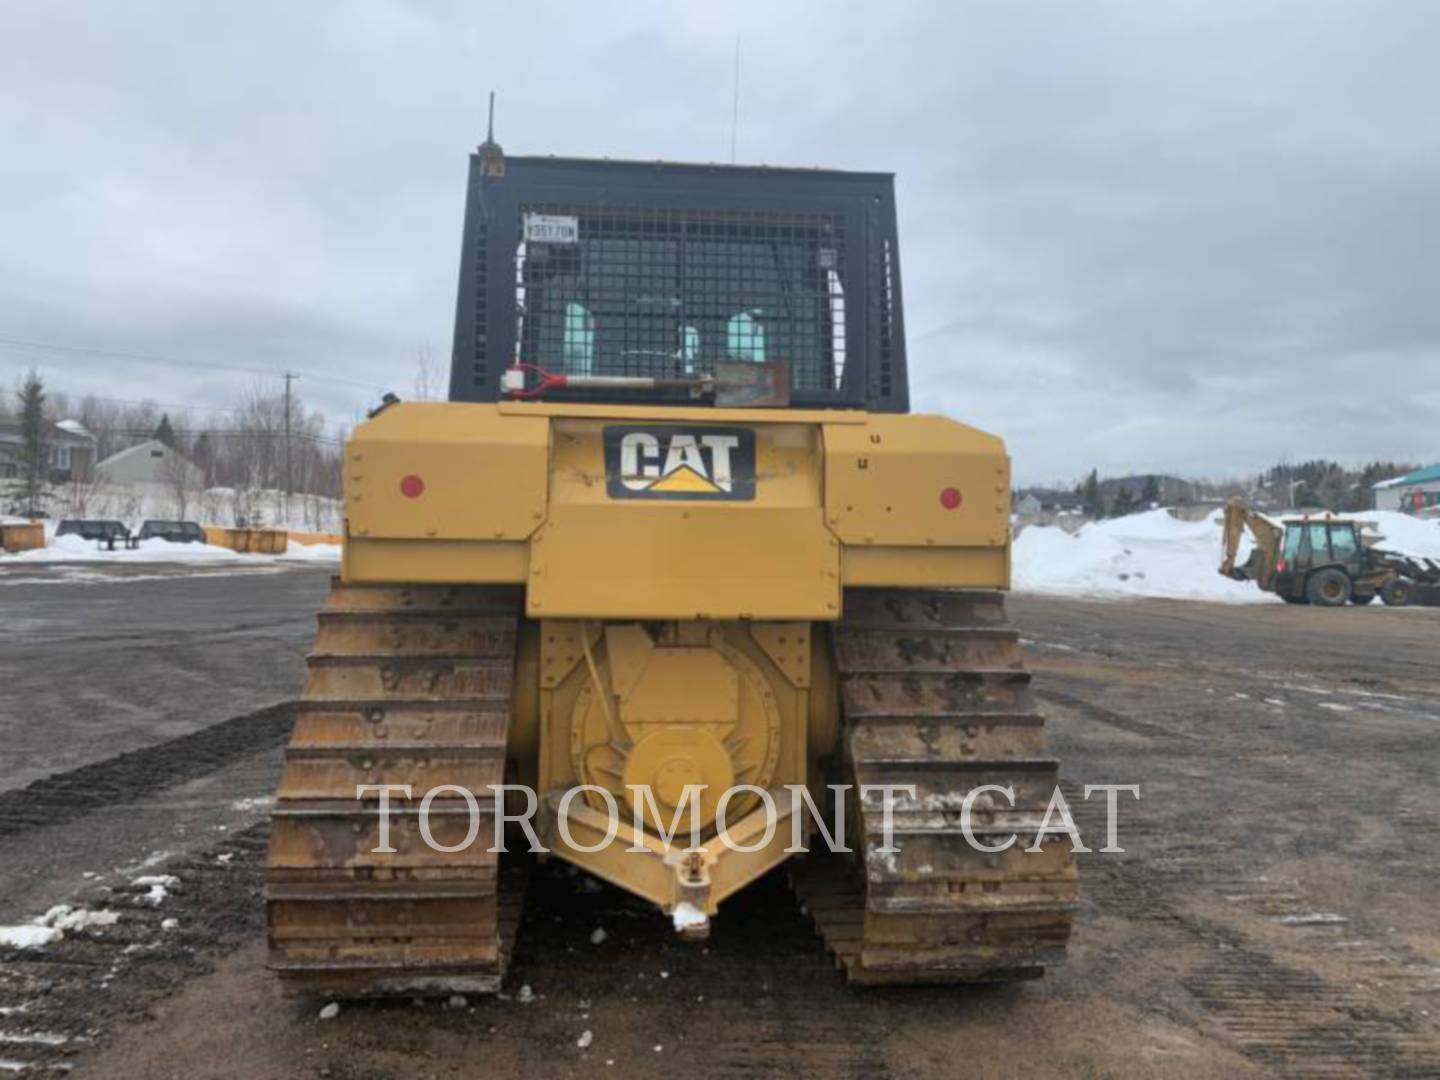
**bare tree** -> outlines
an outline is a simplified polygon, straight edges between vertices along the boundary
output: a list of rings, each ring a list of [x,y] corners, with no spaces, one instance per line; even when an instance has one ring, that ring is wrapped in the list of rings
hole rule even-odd
[[[61,500],[61,512],[63,516],[84,518],[91,517],[91,509],[106,499],[106,487],[93,468],[88,470],[72,469],[69,482],[65,484],[59,493]]]
[[[168,449],[162,463],[162,474],[171,498],[177,519],[188,520],[189,511],[196,500],[201,488],[199,481],[199,470],[184,457],[179,450],[172,447]]]
[[[444,400],[446,396],[446,374],[430,343],[425,341],[417,347],[415,355],[416,370],[413,385],[414,399],[423,401]]]
[[[203,522],[210,523],[221,523],[225,502],[224,493],[217,489],[207,487],[200,493],[199,504],[200,508],[199,512]]]

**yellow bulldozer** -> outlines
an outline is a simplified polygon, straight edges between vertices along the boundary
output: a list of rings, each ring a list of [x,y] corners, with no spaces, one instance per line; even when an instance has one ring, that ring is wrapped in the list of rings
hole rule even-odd
[[[704,937],[728,897],[782,864],[838,966],[853,983],[945,983],[1032,978],[1063,958],[1076,898],[1076,870],[1064,835],[1005,845],[998,838],[1036,828],[1059,781],[1004,599],[1010,575],[1009,463],[1002,440],[944,417],[910,414],[893,179],[890,174],[507,156],[489,139],[470,160],[449,402],[383,404],[345,447],[346,534],[342,570],[323,608],[273,813],[266,879],[271,966],[293,992],[351,996],[497,991],[536,849],[647,900],[686,937]]]

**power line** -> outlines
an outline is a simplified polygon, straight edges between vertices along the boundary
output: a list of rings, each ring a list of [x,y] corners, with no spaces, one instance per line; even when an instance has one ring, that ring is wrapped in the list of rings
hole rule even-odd
[[[153,407],[159,409],[192,412],[223,413],[233,415],[242,415],[244,410],[235,408],[156,401],[152,399],[138,400],[113,398],[89,393],[78,395],[62,390],[56,390],[47,386],[47,397],[63,397],[70,401],[77,401],[82,405],[87,399],[101,403],[134,407]]]
[[[286,439],[286,432],[261,429],[236,429],[230,428],[210,429],[172,429],[176,436],[193,437],[206,436],[210,438],[245,438]],[[306,432],[294,431],[287,437],[297,440],[331,446],[342,446],[345,441],[341,438]],[[154,429],[144,428],[142,429],[116,429],[108,433],[115,436],[129,438],[153,438]]]
[[[68,404],[78,404],[82,406],[86,400],[107,404],[139,408],[153,408],[163,410],[174,410],[183,414],[191,412],[225,414],[235,416],[247,416],[248,410],[237,408],[170,402],[162,402],[151,399],[140,400],[115,398],[91,393],[79,394],[47,386],[47,398],[66,398]],[[344,432],[349,426],[342,421],[325,419],[325,427],[331,427]]]
[[[29,349],[132,360],[139,362],[217,371],[257,374],[273,377],[283,377],[284,373],[264,368],[178,358],[108,349],[0,337],[0,347]],[[315,380],[360,387],[372,391],[384,391],[387,387],[346,377],[310,371],[298,372]]]

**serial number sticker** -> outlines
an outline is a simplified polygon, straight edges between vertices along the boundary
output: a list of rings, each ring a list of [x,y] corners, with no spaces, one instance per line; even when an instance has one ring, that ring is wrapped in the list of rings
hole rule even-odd
[[[524,238],[526,242],[560,244],[578,244],[578,217],[567,215],[554,215],[527,213],[524,217]]]

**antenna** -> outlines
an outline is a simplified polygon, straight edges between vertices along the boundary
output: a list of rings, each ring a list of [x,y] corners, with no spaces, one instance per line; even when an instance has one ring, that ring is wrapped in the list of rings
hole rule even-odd
[[[740,80],[740,37],[737,33],[735,41],[733,89],[732,108],[732,125],[730,155],[731,165],[736,163],[736,154],[738,127],[739,88]]]
[[[494,139],[494,125],[495,93],[492,89],[489,94],[489,103],[486,140],[478,147],[482,173],[489,176],[503,176],[505,172],[503,149]]]

